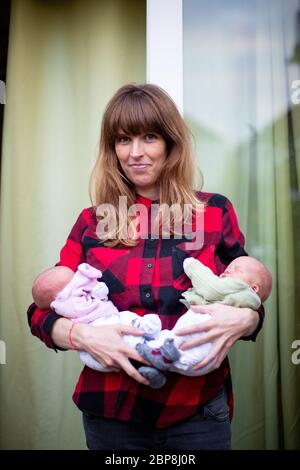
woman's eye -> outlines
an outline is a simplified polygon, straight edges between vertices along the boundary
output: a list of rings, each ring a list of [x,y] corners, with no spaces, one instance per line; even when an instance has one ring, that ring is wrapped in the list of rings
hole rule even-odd
[[[116,143],[124,144],[129,142],[129,137],[124,135],[120,135],[122,136],[118,136],[116,140]]]
[[[157,139],[157,135],[155,134],[149,133],[145,135],[145,140],[151,142],[149,141],[153,141]]]

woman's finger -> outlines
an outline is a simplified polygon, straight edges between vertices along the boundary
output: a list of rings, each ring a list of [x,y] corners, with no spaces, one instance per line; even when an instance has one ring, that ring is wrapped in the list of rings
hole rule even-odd
[[[119,364],[122,368],[127,374],[128,375],[139,383],[143,384],[144,385],[149,385],[149,381],[142,376],[138,371],[138,370],[134,368],[130,362],[123,356],[118,360]]]
[[[193,339],[188,341],[184,341],[180,346],[179,349],[183,351],[199,346],[206,343],[214,341],[215,339],[219,337],[220,333],[217,329],[213,331],[209,332],[198,336]]]
[[[209,353],[204,360],[200,362],[200,363],[193,367],[194,371],[202,368],[209,364],[209,363],[217,357],[217,361],[214,365],[214,369],[218,368],[221,364],[226,356],[229,349],[224,347],[224,342],[221,338],[220,340],[215,342]]]
[[[135,349],[131,348],[128,346],[124,345],[124,349],[123,347],[121,353],[126,357],[136,361],[147,365],[151,365],[148,361],[143,358]]]
[[[101,357],[98,357],[96,353],[90,353],[90,354],[102,367],[107,368],[107,367],[114,370],[111,371],[118,372],[120,371],[120,367],[110,358],[109,357],[105,358]]]
[[[119,331],[122,336],[127,335],[139,336],[143,336],[145,333],[145,331],[139,328],[132,327],[130,326],[120,325],[119,327]]]
[[[211,329],[215,326],[215,322],[214,322],[210,319],[209,319],[202,322],[187,328],[179,329],[175,331],[176,335],[180,336],[184,336],[184,335],[202,332],[205,332]]]
[[[208,304],[206,305],[190,305],[190,309],[197,313],[207,313],[211,314],[215,311],[214,304],[210,305]]]

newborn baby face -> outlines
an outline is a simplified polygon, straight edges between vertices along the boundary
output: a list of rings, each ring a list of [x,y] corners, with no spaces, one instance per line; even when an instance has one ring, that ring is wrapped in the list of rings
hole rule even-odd
[[[259,269],[259,263],[255,259],[248,257],[245,256],[234,259],[228,266],[224,272],[219,277],[228,277],[237,278],[245,282],[252,288],[255,283],[257,278],[257,274]]]
[[[230,263],[224,272],[220,277],[228,277],[237,278],[243,281],[251,287],[259,296],[263,303],[269,296],[271,292],[272,286],[272,276],[268,269],[259,261],[251,257],[243,256],[237,258]]]

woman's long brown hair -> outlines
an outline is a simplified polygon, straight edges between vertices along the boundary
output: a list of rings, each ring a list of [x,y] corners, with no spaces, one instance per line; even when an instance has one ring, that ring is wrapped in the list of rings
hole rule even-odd
[[[184,205],[192,206],[196,210],[202,209],[203,205],[196,196],[193,186],[194,177],[197,170],[191,151],[189,131],[175,104],[166,92],[156,85],[150,84],[137,85],[129,84],[120,88],[109,102],[103,116],[99,152],[90,180],[90,195],[92,203],[96,210],[104,204],[111,204],[115,209],[117,217],[117,229],[114,235],[107,233],[105,237],[105,246],[114,246],[120,243],[131,247],[137,243],[134,235],[128,238],[122,236],[122,227],[124,230],[124,224],[135,233],[136,221],[127,215],[127,209],[136,202],[135,186],[126,178],[118,161],[115,150],[115,143],[120,131],[128,135],[136,135],[148,132],[155,132],[160,134],[165,140],[167,147],[167,158],[158,182],[159,192],[159,201],[162,207],[170,207],[174,204],[179,204],[183,213]],[[119,196],[127,196],[127,208],[120,214],[119,207]],[[162,213],[158,216],[162,218]]]

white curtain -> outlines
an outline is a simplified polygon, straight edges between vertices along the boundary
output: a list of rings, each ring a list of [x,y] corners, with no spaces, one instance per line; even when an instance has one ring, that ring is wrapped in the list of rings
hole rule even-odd
[[[114,92],[126,82],[145,82],[145,2],[141,0],[77,0],[71,1],[13,0],[8,53],[7,88],[4,122],[1,177],[0,288],[0,338],[6,346],[6,365],[0,365],[0,445],[2,449],[76,449],[85,448],[80,414],[71,400],[72,392],[81,367],[77,354],[70,352],[56,354],[30,335],[25,311],[31,302],[31,284],[37,273],[57,262],[59,251],[71,227],[82,208],[88,206],[88,180],[97,152],[101,116],[105,105]]]
[[[299,306],[300,204],[299,182],[300,178],[300,105],[291,105],[292,81],[299,78],[300,66],[300,5],[298,0],[254,0],[247,2],[240,0],[211,0],[209,4],[192,0],[184,0],[185,26],[184,107],[195,136],[199,165],[204,170],[205,190],[223,193],[231,198],[237,210],[241,227],[246,236],[248,253],[264,261],[273,274],[273,292],[265,305],[266,319],[263,331],[255,344],[240,342],[230,352],[236,404],[233,425],[233,446],[237,449],[300,449],[300,366],[292,363],[292,342],[299,338],[300,310]]]

